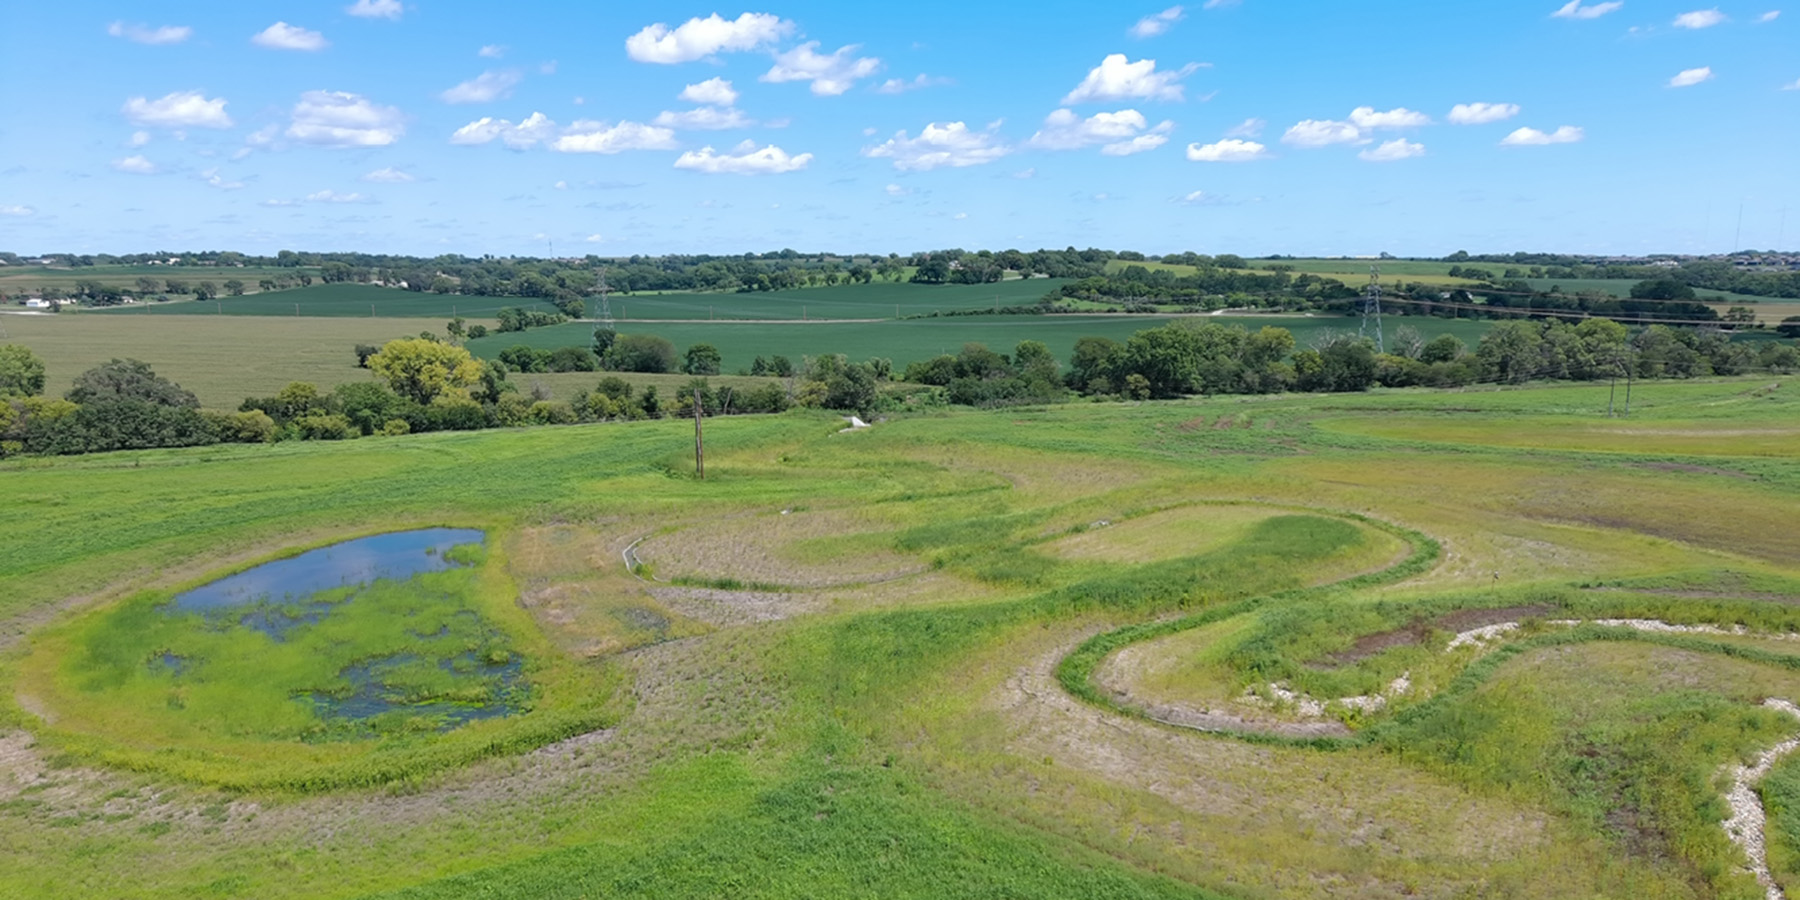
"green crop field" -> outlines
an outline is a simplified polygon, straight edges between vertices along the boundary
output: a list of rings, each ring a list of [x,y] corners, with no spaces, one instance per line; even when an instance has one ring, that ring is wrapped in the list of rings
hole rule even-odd
[[[491,320],[500,308],[511,307],[555,312],[549,303],[528,298],[504,298],[449,296],[364,284],[336,283],[321,284],[203,302],[150,303],[88,311],[111,316],[130,315],[189,315],[392,318],[415,317],[450,319],[456,314],[472,320]]]
[[[945,353],[956,354],[966,342],[979,342],[1006,354],[1022,340],[1042,340],[1059,359],[1066,361],[1079,337],[1102,336],[1124,341],[1137,331],[1168,323],[1169,317],[1152,315],[1025,315],[1017,316],[958,316],[880,322],[778,323],[625,323],[619,327],[623,334],[659,334],[681,348],[704,341],[720,348],[726,372],[748,368],[755,356],[785,355],[796,361],[802,356],[842,352],[855,361],[875,357],[888,358],[898,367]],[[515,333],[497,334],[468,343],[472,352],[489,359],[510,346],[523,345],[546,349],[591,343],[592,323],[573,323]],[[1297,316],[1205,316],[1203,321],[1240,325],[1252,331],[1268,326],[1289,328],[1302,346],[1324,329],[1357,330],[1361,319],[1333,315]],[[1410,324],[1428,338],[1443,333],[1454,333],[1473,346],[1491,325],[1486,321],[1391,317],[1384,320],[1388,331]]]
[[[1784,382],[1749,378],[1636,384],[1630,419],[1608,419],[1606,385],[1257,397],[898,415],[854,433],[823,412],[715,419],[706,425],[706,479],[693,477],[693,425],[669,420],[0,462],[0,699],[0,896],[42,898],[1104,897],[1764,897],[1751,868],[1800,890],[1800,755],[1768,756],[1767,775],[1743,768],[1799,733],[1800,539],[1800,394]],[[486,542],[445,553],[446,570],[299,596],[241,618],[183,614],[174,593],[349,538],[424,527],[482,528]],[[387,691],[367,717],[348,720],[378,664]],[[1767,846],[1733,840],[1726,818],[1767,823]],[[507,715],[462,720],[504,694]]]
[[[1629,297],[1631,289],[1641,282],[1635,279],[1525,279],[1534,290],[1547,291],[1554,287],[1566,294],[1591,293],[1603,293],[1622,298]],[[1717,297],[1733,304],[1742,303],[1753,304],[1777,302],[1777,298],[1766,298],[1708,289],[1696,289],[1696,296],[1705,302]]]

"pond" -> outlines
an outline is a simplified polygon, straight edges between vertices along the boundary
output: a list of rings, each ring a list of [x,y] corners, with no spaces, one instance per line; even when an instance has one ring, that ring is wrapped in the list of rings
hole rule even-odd
[[[485,532],[473,529],[432,528],[358,538],[270,562],[177,595],[162,608],[188,634],[178,639],[161,639],[149,668],[192,689],[228,672],[267,671],[272,679],[260,687],[304,706],[324,730],[316,733],[325,739],[368,736],[391,728],[430,723],[441,731],[519,711],[531,692],[523,677],[523,659],[507,647],[508,640],[480,614],[473,602],[474,567],[483,556],[471,548],[485,543]]]
[[[403,580],[424,572],[442,571],[455,565],[444,554],[456,545],[483,543],[486,534],[476,529],[435,528],[373,535],[311,550],[289,558],[272,561],[177,595],[172,605],[180,611],[204,611],[262,602],[295,601],[328,589],[366,584],[379,579]]]

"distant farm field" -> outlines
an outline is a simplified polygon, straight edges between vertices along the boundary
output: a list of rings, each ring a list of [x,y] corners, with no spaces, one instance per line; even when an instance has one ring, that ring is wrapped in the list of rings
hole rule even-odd
[[[1641,282],[1636,279],[1526,279],[1534,290],[1547,291],[1555,287],[1565,294],[1604,293],[1623,298],[1629,297],[1631,289]],[[1755,304],[1771,302],[1772,298],[1767,298],[1724,291],[1697,288],[1695,292],[1700,300],[1705,301],[1717,297],[1733,303]]]
[[[237,279],[251,286],[265,278],[292,277],[301,274],[318,275],[315,268],[181,266],[153,265],[116,265],[73,268],[34,266],[0,268],[0,290],[9,294],[37,290],[47,287],[71,288],[77,281],[90,280],[109,286],[134,288],[138,277],[149,277],[161,280],[174,279],[192,284],[201,281],[210,281],[222,285],[225,280]]]
[[[333,283],[199,302],[149,303],[103,310],[105,315],[169,315],[402,318],[411,317],[448,319],[458,315],[471,319],[492,319],[500,308],[511,307],[555,311],[547,302],[526,298],[471,297],[433,294],[365,284]]]

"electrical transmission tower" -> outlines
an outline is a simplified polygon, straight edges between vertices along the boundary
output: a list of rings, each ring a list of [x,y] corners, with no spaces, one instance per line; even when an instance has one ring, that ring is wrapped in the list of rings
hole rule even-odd
[[[603,265],[599,273],[598,291],[600,297],[598,315],[600,322],[600,329],[611,331],[616,331],[608,297],[608,289],[605,277],[606,271]]]
[[[1371,277],[1363,303],[1361,328],[1359,334],[1367,338],[1371,319],[1374,324],[1374,336],[1379,352],[1385,353],[1385,347],[1380,306],[1381,294],[1379,266],[1371,266]]]

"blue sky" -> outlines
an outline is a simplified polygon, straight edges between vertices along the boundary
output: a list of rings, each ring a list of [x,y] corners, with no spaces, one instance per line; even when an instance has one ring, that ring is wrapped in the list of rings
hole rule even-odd
[[[1439,255],[1453,251],[1705,252],[1800,243],[1800,10],[1758,2],[1464,0],[1460,2],[1200,0],[1179,7],[1062,2],[865,4],[788,1],[750,7],[426,0],[105,3],[8,3],[0,13],[0,247],[21,252],[293,248],[415,253],[610,255],[781,249],[896,252],[943,247],[1097,246],[1158,252]]]

